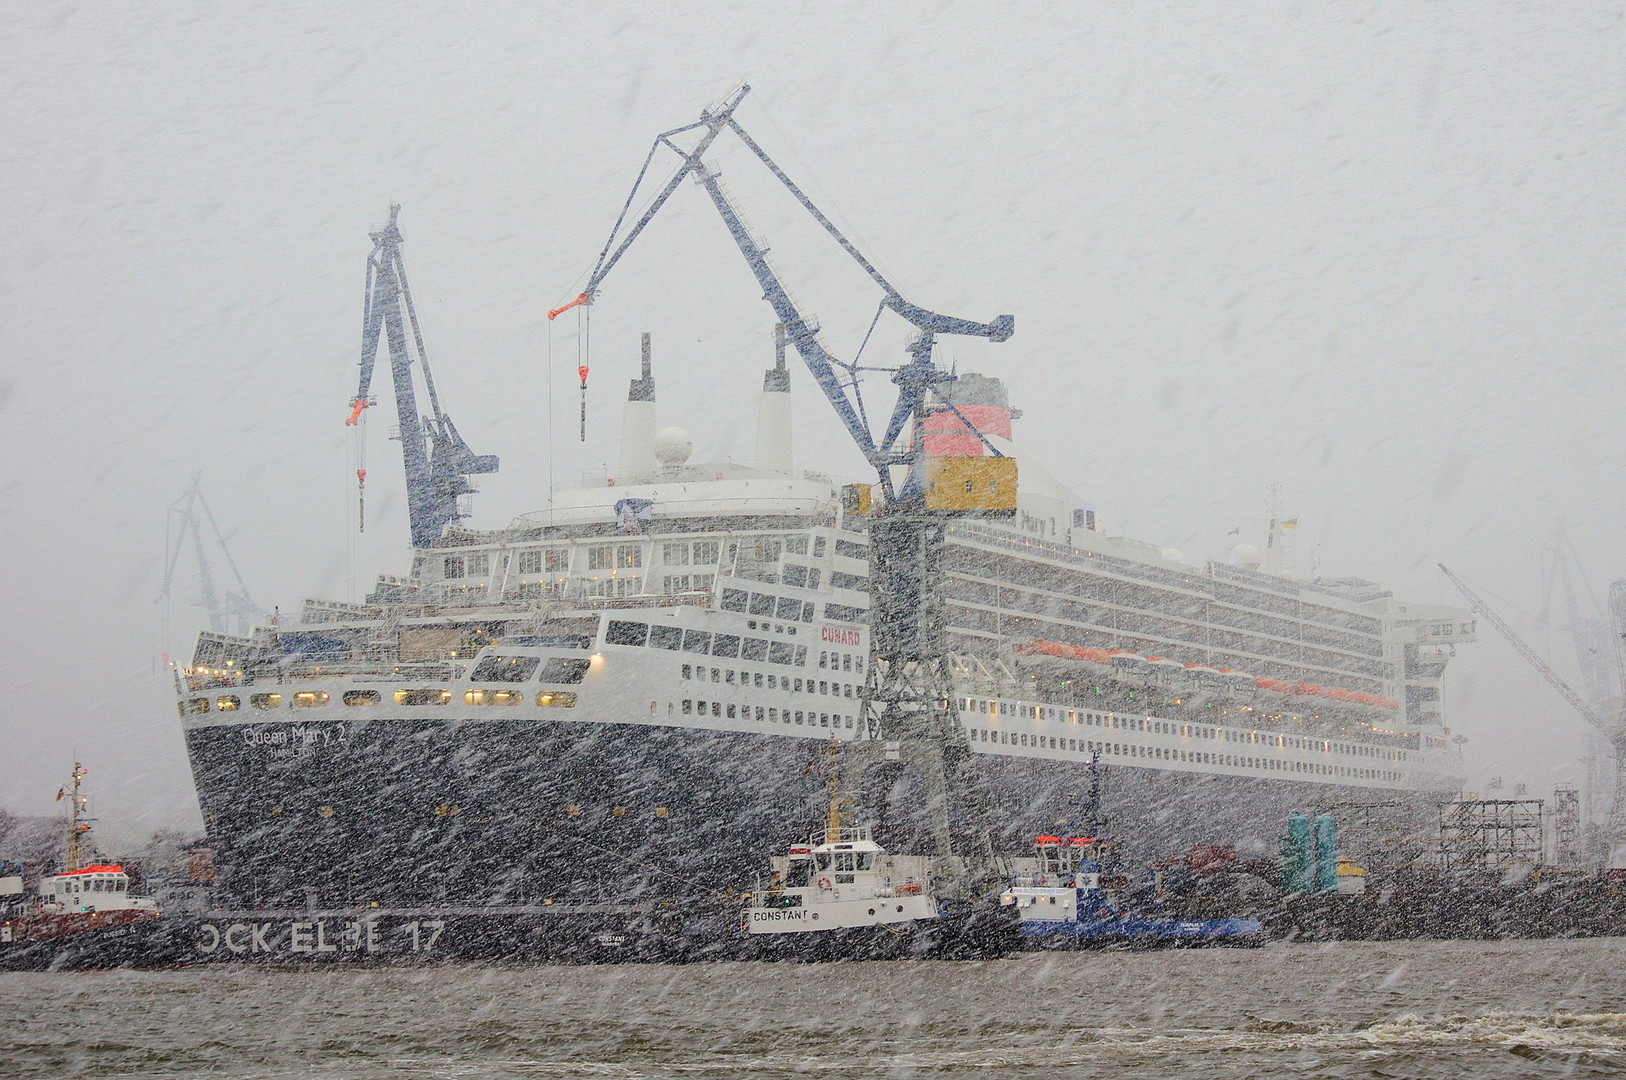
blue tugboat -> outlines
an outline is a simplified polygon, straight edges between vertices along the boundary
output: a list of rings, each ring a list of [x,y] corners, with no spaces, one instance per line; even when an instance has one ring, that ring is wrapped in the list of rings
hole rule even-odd
[[[1075,945],[1123,943],[1146,946],[1259,945],[1266,939],[1262,922],[1252,917],[1185,917],[1155,903],[1143,910],[1131,910],[1126,904],[1132,880],[1122,869],[1114,841],[1089,837],[1039,836],[1036,843],[1037,855],[1035,870],[1017,875],[1012,886],[1000,895],[1001,905],[1016,907],[1023,942],[1034,947],[1066,948]]]

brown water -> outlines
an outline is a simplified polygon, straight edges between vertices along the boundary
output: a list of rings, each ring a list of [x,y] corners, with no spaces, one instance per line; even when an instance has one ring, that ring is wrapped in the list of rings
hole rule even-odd
[[[1626,939],[1555,942],[1294,945],[1247,951],[1048,954],[977,963],[555,967],[281,970],[242,968],[171,971],[0,975],[0,1014],[6,1025],[0,1077],[296,1077],[341,1078],[865,1076],[1178,1077],[1626,1077]]]

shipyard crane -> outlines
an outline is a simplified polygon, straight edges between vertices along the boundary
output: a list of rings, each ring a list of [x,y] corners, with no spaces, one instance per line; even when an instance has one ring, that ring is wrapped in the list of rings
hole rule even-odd
[[[1626,867],[1626,718],[1618,715],[1606,718],[1595,709],[1545,662],[1543,658],[1465,582],[1442,563],[1439,567],[1446,577],[1468,600],[1473,611],[1487,620],[1516,651],[1590,724],[1609,742],[1612,759],[1612,797],[1607,828],[1610,868]]]
[[[235,619],[238,635],[247,635],[251,621],[263,614],[263,610],[252,600],[223,535],[202,493],[201,474],[195,475],[185,491],[169,508],[167,517],[165,573],[160,593],[154,602],[169,602],[172,598],[176,570],[181,553],[190,537],[198,570],[200,599],[211,631],[228,634]],[[236,589],[227,591],[223,596],[217,591],[207,556],[203,533],[203,521],[207,521],[214,539],[235,581]]]
[[[440,404],[401,255],[402,237],[397,224],[399,204],[391,204],[388,225],[370,235],[374,245],[367,262],[359,389],[351,402],[347,425],[358,425],[364,410],[374,403],[369,391],[382,330],[387,341],[404,460],[409,524],[414,549],[429,548],[461,514],[457,503],[460,496],[476,492],[468,477],[497,472],[498,457],[473,454]],[[420,417],[412,373],[414,357],[422,373],[432,411]],[[406,324],[410,323],[413,347],[409,352]],[[358,480],[364,482],[365,471],[358,471]]]
[[[658,134],[583,289],[575,299],[548,313],[550,318],[595,301],[607,276],[687,176],[693,177],[710,198],[788,337],[860,451],[877,474],[883,500],[873,510],[869,527],[872,662],[865,691],[863,742],[888,747],[888,758],[918,763],[923,773],[938,852],[950,855],[948,792],[967,765],[970,751],[955,708],[946,649],[946,610],[937,582],[942,578],[946,524],[955,517],[1014,514],[1016,491],[1015,461],[1006,457],[959,410],[948,391],[956,376],[934,363],[934,345],[939,335],[964,335],[1002,343],[1014,333],[1014,316],[1002,315],[987,323],[935,313],[906,299],[741,126],[734,113],[751,88],[743,84],[720,105],[702,112],[699,121]],[[888,309],[914,328],[905,362],[890,371],[899,394],[882,430],[872,429],[859,386],[859,361],[838,361],[821,343],[817,324],[799,309],[768,261],[766,245],[752,235],[704,154],[724,130],[731,131],[882,291],[872,328]],[[927,457],[926,417],[948,411],[989,451],[987,456],[933,460]],[[655,157],[664,148],[676,154],[680,164],[635,222],[622,230]],[[850,512],[870,512],[869,487],[857,484],[843,493]],[[989,851],[985,826],[974,826],[973,855]],[[688,150],[674,139],[698,132]]]

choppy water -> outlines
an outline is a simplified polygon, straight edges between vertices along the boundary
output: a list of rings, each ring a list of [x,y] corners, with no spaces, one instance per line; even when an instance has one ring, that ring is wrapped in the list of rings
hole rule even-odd
[[[449,968],[293,971],[250,968],[174,971],[0,975],[0,1074],[19,1077],[164,1076],[345,1078],[862,1076],[1367,1077],[1626,1077],[1626,939],[1556,942],[1297,945],[1246,951],[1051,954],[977,963]]]

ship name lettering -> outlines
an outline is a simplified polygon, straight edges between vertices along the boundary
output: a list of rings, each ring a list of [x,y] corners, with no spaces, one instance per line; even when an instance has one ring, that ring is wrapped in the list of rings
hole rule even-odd
[[[198,945],[199,951],[206,953],[213,953],[219,948],[221,936],[217,928],[212,924],[203,924],[200,928],[200,933],[207,936],[207,941],[200,940]]]
[[[291,952],[302,953],[312,952],[312,924],[308,922],[291,923],[289,948]]]
[[[854,629],[845,629],[833,627],[822,627],[821,632],[821,640],[825,642],[856,647],[861,644],[861,632]]]
[[[752,910],[751,915],[752,920],[761,922],[794,921],[803,921],[803,913],[798,911],[772,910]]]

